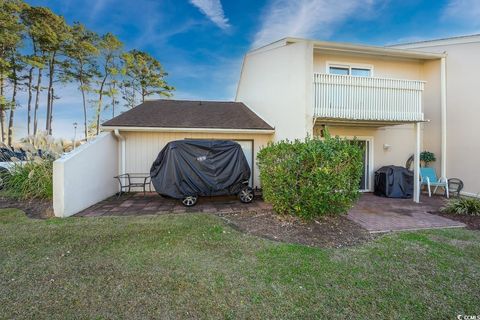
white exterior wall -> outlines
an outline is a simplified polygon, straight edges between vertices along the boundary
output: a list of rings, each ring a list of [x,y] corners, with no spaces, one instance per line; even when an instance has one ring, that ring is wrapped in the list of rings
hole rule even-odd
[[[200,133],[166,132],[138,132],[120,131],[120,133],[125,139],[126,150],[125,169],[126,173],[149,173],[153,161],[157,158],[158,154],[168,142],[175,140],[192,139],[215,139],[238,140],[253,140],[253,146],[254,160],[255,164],[253,168],[253,182],[254,186],[260,187],[259,170],[256,164],[256,158],[258,151],[272,140],[272,134],[223,133]]]
[[[441,176],[441,138],[442,134],[441,121],[441,85],[440,60],[432,60],[424,63],[423,75],[422,78],[427,82],[424,93],[424,109],[425,119],[429,120],[422,125],[424,129],[422,134],[423,140],[423,146],[421,151],[427,150],[434,153],[438,161],[428,165],[435,168],[438,175]]]
[[[374,159],[373,164],[374,166],[372,172],[383,166],[390,165],[405,166],[405,164],[410,155],[414,154],[416,142],[414,124],[409,125],[395,126],[390,127],[374,128],[363,127],[343,126],[326,126],[332,136],[349,137],[373,138],[373,155]],[[384,148],[384,145],[388,145],[388,148]]]
[[[363,66],[371,66],[373,69],[373,76],[380,78],[402,79],[411,80],[423,80],[423,62],[419,60],[395,59],[387,57],[346,54],[335,54],[324,52],[321,50],[316,50],[314,56],[313,72],[323,73],[327,73],[327,63],[351,64]]]
[[[447,156],[446,168],[447,178],[460,178],[465,183],[464,190],[465,194],[474,196],[480,194],[480,171],[479,167],[480,161],[480,127],[479,123],[480,115],[480,95],[478,75],[480,70],[480,36],[473,36],[464,38],[440,40],[400,46],[396,47],[441,53],[446,52],[447,114],[446,118],[447,126],[446,132],[447,136],[446,150]]]
[[[101,133],[97,138],[64,155],[53,163],[53,202],[54,212],[57,217],[67,217],[77,213],[100,201],[113,195],[118,191],[118,182],[112,178],[118,174],[118,143],[112,133]]]
[[[312,79],[313,45],[308,42],[299,42],[251,52],[245,56],[237,90],[236,101],[242,101],[267,122],[275,128],[275,140],[303,138],[308,134],[312,135],[313,104],[312,99]]]

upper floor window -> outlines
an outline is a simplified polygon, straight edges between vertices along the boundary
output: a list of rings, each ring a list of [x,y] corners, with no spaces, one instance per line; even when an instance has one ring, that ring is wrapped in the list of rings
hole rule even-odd
[[[357,76],[366,77],[371,77],[372,75],[372,67],[368,66],[343,65],[335,64],[329,64],[328,67],[328,74],[345,75]]]

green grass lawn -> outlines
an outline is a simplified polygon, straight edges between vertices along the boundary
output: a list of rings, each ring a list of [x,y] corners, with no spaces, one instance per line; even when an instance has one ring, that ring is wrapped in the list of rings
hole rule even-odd
[[[225,225],[221,219],[208,214],[193,214],[147,217],[115,217],[30,220],[20,210],[0,210],[0,318],[291,318],[411,318],[426,319],[455,318],[457,314],[480,315],[480,232],[456,229],[389,234],[365,245],[341,249],[321,249],[289,244],[282,244],[243,234]]]

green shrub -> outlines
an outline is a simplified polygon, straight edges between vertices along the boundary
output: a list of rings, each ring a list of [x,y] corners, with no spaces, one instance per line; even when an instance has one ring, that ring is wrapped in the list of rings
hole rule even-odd
[[[67,140],[57,140],[45,133],[39,133],[39,134],[22,139],[14,144],[13,148],[16,152],[22,150],[27,160],[14,159],[13,166],[8,171],[3,169],[0,172],[0,176],[4,182],[2,193],[5,196],[23,200],[36,199],[51,199],[53,194],[53,161],[62,155],[64,152],[72,150],[73,144]],[[0,142],[1,147],[10,148],[1,142]],[[77,147],[80,142],[76,142]]]
[[[304,219],[310,219],[320,216],[346,213],[353,203],[359,197],[359,184],[362,173],[362,151],[354,142],[329,136],[327,132],[324,140],[307,138],[303,141],[298,140],[292,141],[281,141],[267,146],[260,151],[257,158],[260,171],[264,199],[272,204],[276,212],[280,214],[288,214],[298,216]]]
[[[35,199],[51,199],[53,195],[53,161],[50,159],[43,159],[37,158],[24,163],[19,163],[14,165],[9,175],[4,177],[4,191],[5,195],[15,198],[24,200]]]
[[[480,200],[475,198],[465,197],[460,197],[456,198],[449,199],[447,203],[441,210],[442,212],[463,215],[467,215],[480,216]]]
[[[435,157],[434,153],[430,152],[425,150],[426,151],[421,152],[420,155],[420,161],[424,162],[426,168],[428,166],[430,162],[434,162],[436,161],[436,157]]]

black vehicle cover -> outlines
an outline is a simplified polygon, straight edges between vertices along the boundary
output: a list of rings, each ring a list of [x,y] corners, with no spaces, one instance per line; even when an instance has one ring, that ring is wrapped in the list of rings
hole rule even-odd
[[[382,167],[375,172],[374,194],[380,196],[391,198],[411,198],[413,195],[413,184],[414,180],[413,176],[413,172],[406,169],[405,167],[393,166],[386,166]]]
[[[179,199],[189,195],[204,196],[235,194],[239,193],[244,185],[243,182],[248,181],[250,177],[250,168],[240,145],[236,142],[224,140],[179,140],[168,143],[160,152],[157,158],[153,163],[150,170],[151,179],[156,191],[160,194]]]

